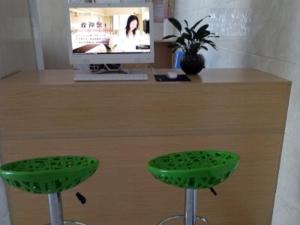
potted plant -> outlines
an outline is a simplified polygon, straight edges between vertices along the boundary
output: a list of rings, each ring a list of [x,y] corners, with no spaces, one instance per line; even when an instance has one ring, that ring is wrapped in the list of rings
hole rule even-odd
[[[206,29],[210,26],[207,24],[203,25],[198,28],[202,21],[211,16],[208,16],[203,18],[196,22],[193,26],[189,27],[187,20],[184,20],[185,26],[183,30],[181,23],[177,19],[173,18],[168,19],[171,24],[179,31],[179,35],[168,35],[162,38],[167,39],[173,38],[174,40],[170,45],[174,53],[178,49],[182,50],[184,54],[181,60],[180,64],[183,71],[187,74],[198,74],[205,66],[205,61],[203,55],[198,53],[201,49],[208,50],[207,45],[209,45],[215,49],[216,49],[215,43],[209,39],[214,38],[220,37]]]

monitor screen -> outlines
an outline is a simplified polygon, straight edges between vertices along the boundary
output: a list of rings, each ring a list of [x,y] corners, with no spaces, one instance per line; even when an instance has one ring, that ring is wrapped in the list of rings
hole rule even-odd
[[[150,33],[151,29],[151,7],[148,5],[136,5],[132,6],[124,5],[116,5],[87,4],[83,5],[69,6],[70,37],[71,53],[71,63],[77,59],[77,63],[84,60],[94,63],[126,63],[145,62],[150,61],[146,59],[153,57],[153,47],[151,41],[151,37]],[[145,60],[140,60],[144,57]]]

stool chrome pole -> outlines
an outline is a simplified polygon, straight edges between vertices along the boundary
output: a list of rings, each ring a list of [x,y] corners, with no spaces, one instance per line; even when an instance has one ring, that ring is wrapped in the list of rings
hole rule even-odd
[[[173,220],[178,220],[176,219],[184,218],[184,221],[185,225],[196,225],[197,220],[202,222],[202,224],[209,225],[208,222],[208,221],[205,217],[201,216],[197,216],[197,189],[185,189],[185,214],[183,215],[176,215],[168,217],[162,220],[158,225],[163,225]]]
[[[63,211],[62,206],[61,193],[49,193],[48,196],[49,207],[50,223],[52,225],[62,225],[64,224],[63,219]]]
[[[197,189],[186,189],[185,194],[185,218],[184,216],[185,221],[185,225],[196,225],[197,215]]]

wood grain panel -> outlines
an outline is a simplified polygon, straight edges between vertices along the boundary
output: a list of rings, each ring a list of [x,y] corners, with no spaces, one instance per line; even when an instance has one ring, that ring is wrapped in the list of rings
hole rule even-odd
[[[56,132],[62,130],[96,130],[101,131],[105,134],[124,129],[133,133],[165,131],[170,132],[188,131],[194,129],[204,132],[221,132],[257,129],[271,129],[277,132],[283,132],[289,91],[289,85],[275,84],[231,84],[223,85],[219,84],[198,86],[198,85],[163,86],[130,84],[126,85],[114,85],[96,86],[82,85],[78,86],[66,85],[37,86],[11,87],[5,92],[0,91],[1,104],[0,115],[1,126],[8,132],[40,132],[45,131]]]

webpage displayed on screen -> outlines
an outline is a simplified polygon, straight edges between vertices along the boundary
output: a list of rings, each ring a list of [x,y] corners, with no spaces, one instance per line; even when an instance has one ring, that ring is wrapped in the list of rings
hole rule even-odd
[[[84,7],[82,8],[70,8],[69,11],[71,30],[71,41],[73,54],[103,54],[126,53],[146,53],[150,52],[150,45],[149,8],[145,7],[122,7],[90,8]]]

